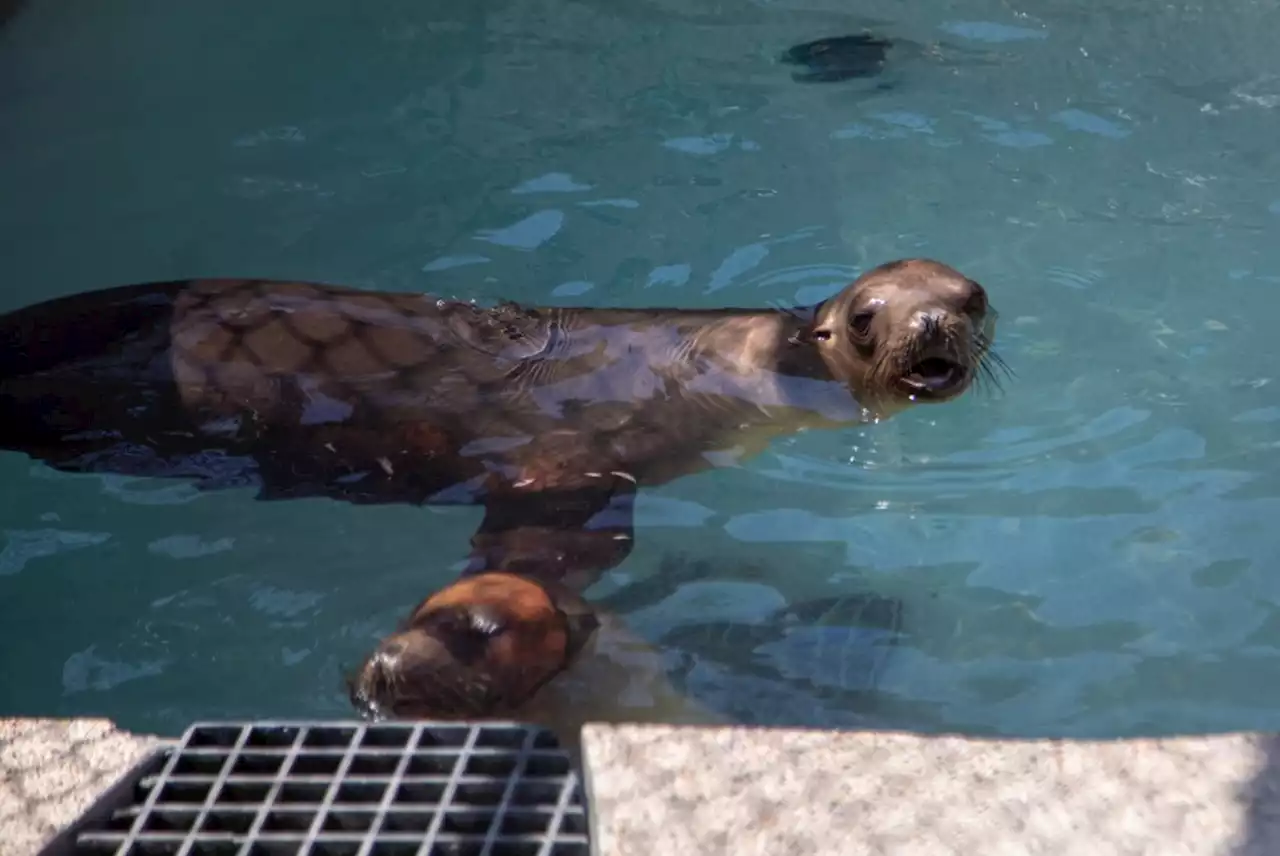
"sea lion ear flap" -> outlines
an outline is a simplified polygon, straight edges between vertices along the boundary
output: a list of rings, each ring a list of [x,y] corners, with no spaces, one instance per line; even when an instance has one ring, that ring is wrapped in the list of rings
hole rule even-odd
[[[828,340],[831,336],[831,332],[826,325],[820,324],[816,317],[804,325],[788,339],[789,344],[796,345],[805,345]]]
[[[827,307],[828,301],[806,308],[786,310],[795,322],[799,322],[799,326],[786,341],[791,345],[807,345],[828,340],[831,336],[831,330],[825,320],[829,314],[822,311]]]

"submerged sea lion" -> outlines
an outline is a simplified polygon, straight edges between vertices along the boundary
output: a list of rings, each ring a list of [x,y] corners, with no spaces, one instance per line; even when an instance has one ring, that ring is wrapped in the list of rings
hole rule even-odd
[[[464,577],[421,602],[395,631],[384,637],[347,680],[348,697],[359,713],[367,719],[512,720],[536,723],[555,732],[564,747],[574,750],[585,722],[648,722],[704,724],[755,720],[758,710],[729,712],[702,705],[677,690],[669,677],[669,662],[654,644],[634,635],[607,602],[629,598],[626,590],[593,605],[557,581],[497,572]],[[684,625],[662,636],[663,647],[675,646],[687,663],[692,655],[783,686],[792,699],[839,698],[865,704],[901,631],[903,603],[863,592],[788,605],[766,621],[748,624],[718,622]],[[780,675],[754,664],[733,665],[747,652],[776,659],[789,636],[805,646],[794,634],[819,634],[821,662],[797,664],[790,671],[837,669],[816,683]],[[684,576],[706,577],[707,562],[686,565]],[[671,568],[665,558],[657,578],[671,584]]]
[[[942,263],[915,258],[876,266],[822,304],[788,309],[624,309],[487,307],[415,294],[375,292],[319,284],[254,280],[193,280],[124,286],[51,300],[0,316],[0,448],[26,453],[60,470],[188,478],[201,489],[256,485],[261,500],[322,496],[358,503],[480,503],[485,515],[472,541],[469,569],[524,572],[580,590],[630,552],[634,491],[760,451],[772,438],[808,428],[854,424],[885,418],[913,404],[952,400],[1000,362],[990,349],[996,316],[981,285]]]
[[[470,721],[496,719],[530,722],[551,729],[571,754],[576,752],[582,725],[590,721],[643,721],[692,724],[722,723],[727,719],[678,692],[670,682],[660,652],[628,631],[616,614],[591,607],[576,592],[554,580],[500,572],[485,572],[464,577],[421,602],[399,628],[383,639],[348,679],[349,700],[363,717],[374,720],[404,718]]]

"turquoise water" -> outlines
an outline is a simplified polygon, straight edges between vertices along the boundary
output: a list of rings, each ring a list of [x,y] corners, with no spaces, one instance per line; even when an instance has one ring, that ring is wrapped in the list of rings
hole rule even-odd
[[[744,470],[699,474],[643,496],[637,550],[600,588],[650,638],[670,646],[673,671],[692,693],[745,719],[1025,734],[1133,734],[1280,727],[1280,445],[1274,377],[1280,258],[1279,6],[1257,3],[928,1],[859,3],[859,18],[834,0],[707,2],[261,2],[67,4],[34,0],[0,31],[0,309],[121,282],[208,275],[308,278],[378,288],[548,302],[701,306],[817,300],[869,265],[908,254],[937,256],[984,282],[1002,315],[997,346],[1018,375],[1003,392],[918,411],[863,431],[815,433],[780,442]],[[245,490],[199,495],[181,483],[64,475],[0,454],[0,714],[108,715],[131,727],[174,734],[199,717],[349,715],[339,676],[422,595],[451,578],[480,510],[345,506],[323,500],[257,504]],[[870,692],[845,630],[781,625],[780,608],[871,591],[904,601],[904,636]],[[799,86],[772,56],[794,43],[863,27],[925,46],[893,55],[881,82]],[[738,622],[776,640],[742,646],[707,622]]]

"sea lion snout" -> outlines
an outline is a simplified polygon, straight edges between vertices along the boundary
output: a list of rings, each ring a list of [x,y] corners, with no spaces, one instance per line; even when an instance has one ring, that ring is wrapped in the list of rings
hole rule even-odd
[[[423,601],[401,628],[381,641],[349,682],[350,701],[364,715],[371,718],[422,717],[448,719],[510,716],[549,682],[571,665],[599,626],[592,609],[574,593],[555,584],[541,583],[513,574],[492,572],[464,578]]]
[[[398,638],[384,641],[374,653],[367,657],[350,686],[350,699],[361,714],[371,719],[380,719],[394,715],[397,677],[403,671],[398,660],[406,647]]]
[[[381,719],[414,716],[449,718],[468,718],[500,706],[487,672],[455,656],[448,637],[443,638],[418,628],[411,628],[386,637],[365,660],[350,686],[350,700],[360,713],[370,719]]]

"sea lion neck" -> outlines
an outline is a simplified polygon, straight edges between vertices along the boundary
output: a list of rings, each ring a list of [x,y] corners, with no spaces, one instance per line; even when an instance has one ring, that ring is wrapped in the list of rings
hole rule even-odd
[[[679,320],[688,357],[682,388],[698,401],[705,397],[718,402],[709,412],[723,410],[740,430],[750,425],[777,431],[865,422],[868,414],[853,388],[833,372],[813,327],[813,307],[794,308],[754,310],[725,310],[712,317],[691,315]]]
[[[824,380],[835,380],[830,367],[815,344],[813,329],[823,304],[813,306],[790,307],[779,311],[782,339],[776,354],[775,371],[786,376]]]
[[[817,307],[788,307],[779,309],[733,311],[696,334],[696,345],[700,351],[716,355],[716,359],[748,372],[764,370],[783,377],[828,381],[834,379],[829,368],[810,338]]]

